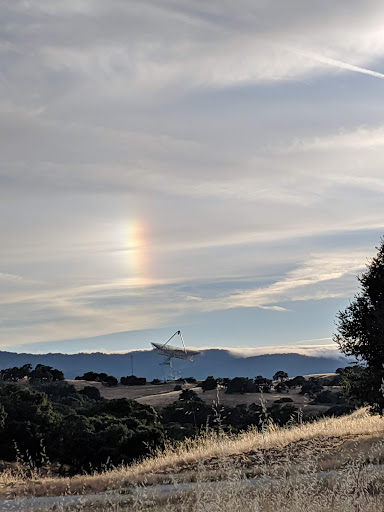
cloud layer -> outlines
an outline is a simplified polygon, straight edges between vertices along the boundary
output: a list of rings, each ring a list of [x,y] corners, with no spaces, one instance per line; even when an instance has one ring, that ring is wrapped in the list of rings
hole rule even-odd
[[[340,1],[310,5],[303,0],[269,2],[244,0],[237,2],[143,1],[57,0],[5,0],[0,7],[0,110],[0,214],[2,245],[0,257],[0,346],[59,340],[119,332],[184,325],[203,338],[209,324],[209,343],[219,342],[227,334],[226,317],[242,324],[244,310],[253,310],[263,328],[257,334],[248,316],[241,333],[251,342],[262,344],[273,314],[275,324],[291,321],[290,340],[331,336],[329,316],[357,292],[354,276],[362,271],[382,232],[384,223],[383,189],[384,129],[381,111],[384,37],[381,25],[384,9],[376,2]],[[307,306],[316,303],[319,324],[309,326]],[[268,342],[284,344],[283,327]]]

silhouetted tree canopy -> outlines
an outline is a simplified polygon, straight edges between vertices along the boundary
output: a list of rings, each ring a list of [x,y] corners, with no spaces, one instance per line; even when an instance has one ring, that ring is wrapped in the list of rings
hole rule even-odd
[[[116,465],[122,462],[130,462],[149,453],[153,449],[162,446],[164,439],[164,430],[159,417],[153,408],[128,399],[108,400],[101,399],[97,401],[77,392],[73,386],[60,382],[38,385],[47,390],[49,394],[23,385],[11,384],[0,388],[0,459],[11,461],[21,457],[38,465],[48,458],[53,462],[57,461],[70,472],[88,471],[101,468],[108,463]]]
[[[375,411],[381,412],[384,407],[383,393],[381,388],[384,375],[383,365],[384,361],[384,239],[382,239],[377,255],[370,262],[366,271],[358,279],[360,286],[360,290],[344,311],[340,311],[337,316],[337,331],[334,336],[334,340],[344,354],[356,357],[365,367],[364,371],[358,374],[352,370],[343,372],[344,391],[361,404],[370,404]]]
[[[59,370],[55,369],[50,366],[47,366],[42,364],[38,364],[29,374],[29,379],[33,382],[41,382],[39,383],[48,382],[60,381],[64,380],[64,374]]]
[[[100,400],[101,398],[100,392],[99,389],[93,386],[86,386],[79,392],[82,394],[93,400]]]
[[[297,376],[293,378],[286,381],[285,382],[289,389],[294,388],[301,386],[305,383],[306,379],[302,376]]]
[[[19,451],[24,454],[28,451],[31,457],[35,459],[39,459],[41,451],[41,444],[43,440],[51,435],[52,429],[59,416],[54,410],[53,405],[48,399],[46,394],[37,391],[24,386],[13,384],[0,388],[0,404],[4,409],[7,415],[5,419],[4,427],[0,437],[0,459],[9,460],[14,460],[16,453],[15,443]]]
[[[270,392],[270,390],[272,386],[272,380],[259,375],[260,376],[255,377],[254,381],[255,387],[256,392],[262,392],[266,393]]]
[[[198,396],[196,392],[191,389],[185,389],[183,390],[182,390],[179,396],[178,400],[183,401],[197,401],[202,402],[202,399]]]
[[[146,378],[144,377],[137,377],[134,375],[129,375],[131,376],[121,377],[119,382],[123,385],[129,386],[144,385],[146,384]]]
[[[278,380],[282,381],[288,379],[288,373],[285,372],[285,371],[279,370],[281,371],[277,371],[273,376],[273,380]]]
[[[229,394],[235,394],[254,393],[258,390],[253,380],[245,377],[236,377],[231,379],[227,386],[226,393]]]
[[[80,376],[75,377],[75,380],[82,380],[100,382],[105,385],[110,387],[117,386],[118,384],[118,379],[115,377],[107,374],[103,372],[99,373],[91,371],[89,371]]]
[[[201,384],[202,390],[205,391],[212,390],[217,388],[217,380],[212,376],[208,376]]]
[[[32,364],[26,364],[21,367],[16,367],[0,370],[0,380],[7,381],[16,382],[19,380],[29,376],[32,368]]]
[[[302,384],[300,394],[304,395],[308,395],[312,398],[323,390],[323,387],[319,379],[318,379],[314,377],[310,377],[309,379]]]
[[[289,389],[286,382],[284,381],[279,381],[275,386],[275,391],[279,393],[284,392],[288,392],[288,388]]]

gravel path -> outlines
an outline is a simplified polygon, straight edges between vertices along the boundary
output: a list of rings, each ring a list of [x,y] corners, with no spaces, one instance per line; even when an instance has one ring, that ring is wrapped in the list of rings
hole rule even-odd
[[[66,506],[71,505],[84,505],[88,502],[99,501],[106,505],[111,504],[123,503],[127,501],[127,495],[111,492],[106,493],[81,495],[67,495],[55,497],[44,497],[18,498],[7,500],[0,500],[0,511],[15,512],[24,511],[26,512],[52,510],[56,512],[63,511]],[[160,495],[179,494],[193,489],[197,484],[193,482],[183,482],[185,483],[165,484],[143,487],[135,487],[129,496],[130,500],[133,498],[139,499],[146,498],[150,498]],[[271,480],[264,478],[257,478],[248,480],[249,485],[264,485]],[[199,485],[220,486],[224,485],[228,482],[200,482]]]

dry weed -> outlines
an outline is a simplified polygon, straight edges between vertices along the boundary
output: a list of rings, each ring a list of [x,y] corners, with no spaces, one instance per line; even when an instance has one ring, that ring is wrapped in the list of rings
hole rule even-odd
[[[245,485],[242,477],[266,476],[272,478],[282,486],[285,480],[281,480],[285,473],[296,474],[302,485],[309,486],[308,480],[301,480],[304,475],[313,474],[320,469],[332,469],[340,466],[343,461],[333,458],[333,462],[319,466],[319,461],[326,448],[331,453],[331,459],[336,446],[348,441],[352,443],[356,440],[376,440],[384,431],[384,419],[378,416],[373,416],[364,410],[359,410],[348,416],[337,418],[325,418],[312,423],[306,423],[279,428],[271,425],[262,433],[252,429],[239,435],[234,436],[226,434],[209,432],[199,438],[187,440],[176,446],[169,445],[164,451],[155,454],[139,463],[92,475],[80,475],[73,478],[44,478],[36,474],[31,477],[23,473],[4,473],[0,475],[0,492],[3,497],[34,495],[40,496],[53,495],[95,493],[113,489],[126,490],[137,484],[147,486],[169,481],[175,473],[180,479],[180,471],[184,476],[184,481],[196,481],[196,490],[192,493],[184,493],[186,497],[190,495],[193,502],[199,503],[199,496],[204,494],[206,500],[210,500],[208,483],[200,484],[204,473],[204,480],[218,480],[223,479],[227,481],[223,488],[223,502],[228,502],[228,497],[225,493],[232,492],[231,484],[228,480],[228,473],[232,474],[234,486],[241,487]],[[300,494],[290,479],[288,495],[296,494],[299,503]],[[384,448],[380,445],[377,449],[376,459],[383,458]],[[274,499],[271,487],[268,500],[282,500],[282,495]],[[310,473],[306,464],[310,459],[314,465]],[[259,503],[266,490],[257,492]],[[359,449],[357,444],[353,460],[359,455]],[[247,488],[246,495],[256,490]],[[318,480],[314,479],[312,483],[316,487]],[[235,474],[227,469],[234,468]],[[367,459],[366,449],[363,456]],[[243,512],[249,509],[242,507]],[[251,510],[265,510],[255,508]]]

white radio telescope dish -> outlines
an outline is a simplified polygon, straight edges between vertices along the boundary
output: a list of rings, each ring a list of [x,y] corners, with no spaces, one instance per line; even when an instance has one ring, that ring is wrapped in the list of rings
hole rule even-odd
[[[167,367],[167,365],[170,371],[172,368],[172,360],[175,358],[184,360],[193,361],[195,356],[199,355],[201,353],[199,351],[186,348],[182,335],[180,330],[177,330],[164,344],[152,342],[151,343],[154,352],[160,355],[165,356],[165,360],[159,364],[162,366]],[[180,336],[182,343],[182,347],[173,346],[168,344],[176,335]]]

